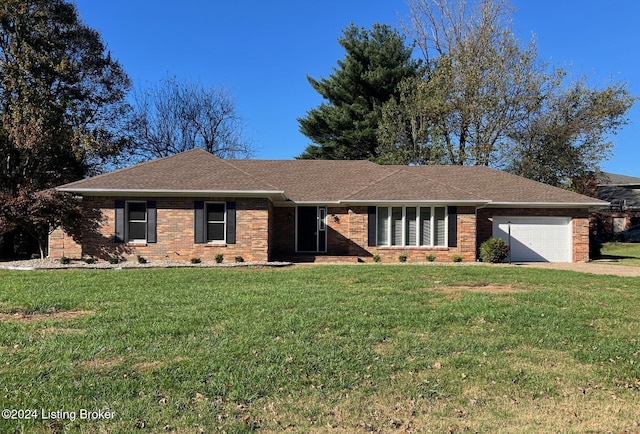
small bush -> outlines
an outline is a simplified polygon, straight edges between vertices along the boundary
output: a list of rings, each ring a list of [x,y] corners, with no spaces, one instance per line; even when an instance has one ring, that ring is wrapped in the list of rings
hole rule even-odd
[[[398,258],[400,262],[406,262],[407,260],[407,255],[405,254],[400,254]]]
[[[197,264],[201,263],[201,259],[197,257],[193,257],[195,258],[191,258],[191,263],[193,264]]]
[[[381,258],[379,254],[374,254],[372,258],[373,262],[378,263],[381,261]]]
[[[430,254],[426,256],[426,260],[429,262],[434,262],[436,258],[434,254]]]
[[[146,258],[143,257],[139,255],[137,257],[137,262],[140,264],[146,264],[147,262]]]
[[[500,238],[492,237],[487,240],[481,244],[480,249],[480,258],[482,262],[494,263],[498,263],[503,261],[509,254],[509,247],[507,243]]]
[[[40,259],[40,254],[34,253],[29,257],[33,260],[36,259]]]
[[[64,256],[60,258],[60,264],[65,265],[70,264],[70,258]]]
[[[241,256],[236,256],[235,258],[235,262],[237,263],[241,263],[244,262],[244,258]]]
[[[87,258],[83,261],[87,264],[95,264],[96,262],[97,261],[93,258]]]
[[[109,257],[108,260],[109,263],[113,265],[118,264],[120,261],[121,260],[117,257]]]
[[[456,255],[452,257],[452,261],[458,263],[463,262],[463,256],[459,255]]]
[[[215,262],[219,264],[223,262],[224,256],[221,254],[217,254],[215,257]]]

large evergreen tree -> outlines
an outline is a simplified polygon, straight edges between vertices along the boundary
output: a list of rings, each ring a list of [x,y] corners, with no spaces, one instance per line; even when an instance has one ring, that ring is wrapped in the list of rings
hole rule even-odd
[[[379,144],[376,133],[381,117],[381,106],[399,92],[398,85],[404,78],[417,76],[419,67],[418,63],[411,58],[412,48],[405,46],[405,37],[387,25],[374,24],[370,31],[351,25],[345,29],[339,42],[346,52],[345,58],[338,62],[338,66],[329,77],[318,80],[308,77],[310,84],[326,101],[316,108],[310,110],[304,118],[299,118],[300,131],[315,143],[309,146],[299,158],[318,159],[373,159],[378,156],[377,149]]]

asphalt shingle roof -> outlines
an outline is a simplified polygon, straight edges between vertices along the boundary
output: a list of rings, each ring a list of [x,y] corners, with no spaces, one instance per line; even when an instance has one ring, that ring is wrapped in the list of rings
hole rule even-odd
[[[227,162],[201,149],[196,149],[168,157],[150,161],[68,184],[58,188],[63,190],[78,191],[88,190],[155,191],[271,191],[279,191],[278,188],[248,173],[242,171]]]
[[[483,166],[385,166],[366,161],[290,160],[223,160],[201,149],[196,149],[176,155],[151,161],[61,186],[60,190],[85,194],[155,193],[206,192],[211,194],[229,192],[279,194],[294,202],[411,202],[415,201],[461,203],[545,204],[554,205],[569,204],[580,206],[607,205],[598,200]]]

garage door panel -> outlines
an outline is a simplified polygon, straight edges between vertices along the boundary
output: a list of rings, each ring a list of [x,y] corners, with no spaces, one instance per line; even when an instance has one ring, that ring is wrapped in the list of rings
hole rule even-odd
[[[501,238],[511,245],[511,260],[518,262],[569,262],[571,258],[571,227],[569,218],[545,217],[533,217],[529,218],[515,217],[495,217],[493,225],[493,235]]]

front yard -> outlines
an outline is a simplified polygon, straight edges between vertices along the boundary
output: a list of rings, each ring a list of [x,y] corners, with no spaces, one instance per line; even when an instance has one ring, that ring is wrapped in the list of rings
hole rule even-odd
[[[623,265],[636,266],[640,266],[640,243],[627,243],[611,242],[603,245],[601,252],[601,258],[615,261]]]
[[[0,432],[83,432],[87,433],[118,432],[348,432],[637,432],[640,428],[640,279],[513,267],[362,264],[358,265],[228,269],[0,271],[0,401],[4,410]]]

